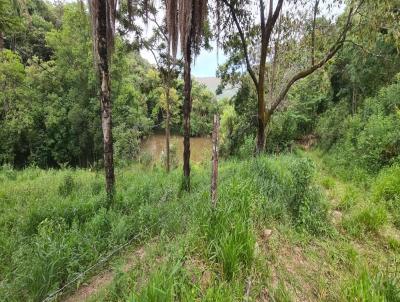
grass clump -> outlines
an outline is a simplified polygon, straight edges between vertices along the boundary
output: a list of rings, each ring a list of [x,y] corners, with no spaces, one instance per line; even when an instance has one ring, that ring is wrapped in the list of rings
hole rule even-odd
[[[60,196],[65,197],[66,197],[72,193],[76,185],[72,175],[68,174],[66,175],[65,175],[62,182],[58,187],[58,192]]]
[[[255,236],[253,230],[254,217],[251,216],[251,203],[254,192],[254,187],[247,181],[240,181],[238,177],[234,176],[221,186],[217,206],[214,210],[210,207],[202,213],[199,223],[199,237],[205,238],[205,244],[207,248],[207,253],[205,256],[221,266],[221,275],[224,280],[231,281],[234,277],[240,273],[244,273],[251,265],[254,256]]]
[[[341,210],[347,211],[355,207],[358,202],[360,201],[360,197],[361,195],[359,191],[355,187],[347,186],[344,191],[343,195],[339,202],[337,206],[338,209]]]
[[[181,261],[174,263],[169,263],[155,271],[149,278],[146,285],[142,288],[138,294],[134,294],[128,301],[154,302],[163,301],[167,302],[182,301],[193,301],[194,299],[192,288],[193,286],[185,270]]]
[[[328,217],[328,205],[321,192],[315,185],[313,181],[315,171],[315,167],[312,161],[306,157],[292,156],[281,156],[278,160],[263,158],[253,164],[253,171],[256,171],[256,182],[261,193],[269,199],[264,206],[264,211],[267,218],[280,219],[288,219],[299,228],[307,231],[313,234],[328,234],[331,230]]]
[[[343,223],[344,228],[351,234],[354,236],[361,236],[367,233],[377,233],[388,221],[388,214],[386,209],[383,205],[370,202],[364,204],[360,207],[357,207],[351,211],[351,212],[348,216],[344,218]]]
[[[397,228],[400,228],[400,165],[395,165],[381,171],[376,180],[372,188],[373,199],[377,202],[383,202],[386,206],[391,214],[393,218],[393,222]]]
[[[392,301],[400,301],[400,276],[398,271],[388,271],[372,274],[365,270],[363,270],[358,277],[350,281],[345,290],[345,299],[348,301],[367,301],[371,302]]]

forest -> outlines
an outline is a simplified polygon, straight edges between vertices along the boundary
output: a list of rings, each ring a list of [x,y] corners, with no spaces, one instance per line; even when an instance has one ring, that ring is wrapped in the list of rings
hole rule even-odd
[[[77,0],[0,0],[0,301],[129,301],[133,302],[192,301],[322,301],[400,302],[400,0]],[[197,71],[216,64],[210,79],[219,85],[207,85]]]

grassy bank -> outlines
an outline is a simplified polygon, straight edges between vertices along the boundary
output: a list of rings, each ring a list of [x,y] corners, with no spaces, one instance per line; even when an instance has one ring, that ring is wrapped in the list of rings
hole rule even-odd
[[[315,300],[338,301],[394,301],[400,300],[397,257],[400,251],[399,234],[393,209],[396,205],[396,189],[394,177],[387,179],[383,174],[367,189],[343,181],[331,175],[315,153],[311,155],[287,155],[238,161],[229,161],[221,163],[218,207],[212,211],[209,200],[209,166],[195,166],[193,170],[193,190],[190,194],[179,191],[180,170],[167,175],[159,168],[148,169],[136,166],[118,171],[117,194],[114,204],[107,210],[101,175],[85,170],[44,171],[32,168],[17,172],[9,169],[3,169],[0,174],[1,224],[1,238],[0,295],[5,301],[42,300],[119,246],[134,238],[131,248],[137,256],[127,270],[123,258],[113,257],[111,263],[117,273],[112,283],[92,297],[92,301],[229,301],[254,300],[293,301]],[[67,292],[75,290],[73,285]]]

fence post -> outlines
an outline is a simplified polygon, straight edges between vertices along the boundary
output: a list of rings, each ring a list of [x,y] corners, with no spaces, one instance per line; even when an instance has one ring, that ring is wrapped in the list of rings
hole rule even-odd
[[[219,118],[217,114],[215,114],[214,117],[213,127],[212,140],[212,164],[211,185],[211,201],[212,205],[214,208],[216,207],[217,199],[218,174],[218,160],[219,152],[218,148],[219,140]]]

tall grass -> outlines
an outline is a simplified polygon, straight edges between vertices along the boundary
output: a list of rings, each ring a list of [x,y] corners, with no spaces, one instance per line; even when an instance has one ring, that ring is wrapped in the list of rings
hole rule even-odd
[[[243,293],[246,277],[250,272],[256,257],[255,248],[258,227],[271,226],[273,221],[294,226],[299,231],[317,235],[329,233],[330,227],[327,217],[328,208],[322,196],[313,183],[314,168],[311,161],[294,155],[253,159],[245,161],[229,161],[221,164],[219,195],[216,209],[212,209],[209,200],[209,172],[207,166],[194,166],[191,194],[179,191],[181,172],[176,170],[169,174],[156,167],[149,171],[141,170],[140,166],[126,167],[117,171],[117,192],[113,206],[108,210],[102,175],[85,170],[42,170],[31,168],[18,172],[8,168],[0,170],[0,258],[0,295],[5,301],[20,300],[41,301],[50,293],[71,280],[110,251],[137,235],[141,243],[159,234],[174,236],[186,233],[190,241],[184,243],[188,247],[209,262],[218,281],[202,291],[188,279],[185,267],[176,259],[169,261],[163,269],[149,277],[146,284],[128,297],[140,301],[169,301],[201,296],[206,301],[212,301],[216,297],[233,297]]]

